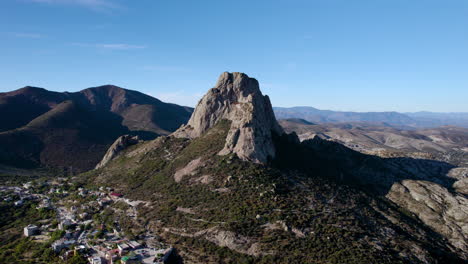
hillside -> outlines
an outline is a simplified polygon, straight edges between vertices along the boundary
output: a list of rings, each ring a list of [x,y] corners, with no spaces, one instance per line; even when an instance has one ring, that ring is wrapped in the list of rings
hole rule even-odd
[[[449,126],[426,129],[403,130],[388,126],[376,124],[360,123],[308,124],[294,119],[285,119],[279,121],[283,128],[289,133],[296,132],[301,140],[311,139],[317,136],[323,139],[336,141],[353,149],[364,153],[384,156],[409,156],[429,158],[440,160],[459,165],[468,166],[468,129],[459,127]]]
[[[191,108],[161,102],[157,99],[135,91],[128,90],[114,86],[107,85],[88,89],[73,93],[63,93],[51,92],[41,88],[27,87],[12,92],[0,94],[0,110],[2,114],[0,118],[0,164],[25,168],[46,167],[53,168],[70,172],[82,172],[93,168],[100,160],[106,151],[116,138],[124,134],[138,135],[144,139],[151,139],[161,135],[167,135],[179,127],[189,119]]]
[[[386,159],[357,152],[337,143],[317,138],[300,142],[296,135],[284,133],[272,115],[268,97],[261,94],[256,80],[239,73],[223,73],[214,87],[202,98],[188,124],[169,136],[131,146],[100,169],[77,176],[78,184],[92,189],[107,185],[131,199],[145,202],[138,207],[138,218],[130,219],[122,215],[116,216],[121,227],[136,236],[149,232],[157,234],[176,247],[186,263],[464,263],[466,259],[466,217],[467,200],[461,193],[451,187],[458,180],[445,175],[456,166],[441,162],[403,158]],[[405,193],[417,193],[422,199],[415,199]],[[427,187],[435,191],[429,195],[421,191]],[[432,195],[444,198],[434,199]]]
[[[41,88],[29,87],[29,86],[12,92],[4,93],[0,93],[0,118],[0,132],[22,127],[35,118],[45,113],[62,102],[68,97],[64,94],[55,92],[51,92]]]

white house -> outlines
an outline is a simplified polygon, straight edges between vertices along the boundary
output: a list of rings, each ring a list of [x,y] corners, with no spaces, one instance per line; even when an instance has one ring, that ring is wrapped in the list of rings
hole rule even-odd
[[[33,236],[33,235],[37,234],[39,230],[37,226],[33,225],[29,224],[31,225],[26,226],[24,229],[24,235],[27,237]]]

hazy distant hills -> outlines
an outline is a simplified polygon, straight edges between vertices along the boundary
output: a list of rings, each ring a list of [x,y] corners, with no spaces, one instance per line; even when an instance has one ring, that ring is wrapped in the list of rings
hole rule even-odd
[[[40,165],[57,168],[68,168],[73,167],[73,171],[83,171],[93,168],[116,138],[123,134],[132,134],[139,135],[143,138],[154,138],[159,135],[166,135],[175,130],[188,120],[193,109],[163,102],[157,99],[139,92],[124,89],[116,86],[107,85],[87,89],[73,93],[66,92],[62,93],[49,91],[45,89],[33,87],[26,87],[9,93],[0,93],[0,163],[18,167],[35,167]]]
[[[278,107],[274,107],[275,114],[278,119],[297,118],[303,119],[315,123],[329,123],[352,122],[364,122],[379,123],[401,128],[411,128],[434,127],[448,125],[466,127],[468,128],[468,113],[442,113],[422,112],[410,113],[388,112],[351,112],[324,110],[320,110],[312,107],[294,107],[288,108]]]
[[[463,112],[445,113],[429,112],[421,111],[423,112],[405,113],[404,114],[417,121],[420,126],[429,127],[441,126],[446,125],[459,126],[467,128],[468,126],[468,113]]]

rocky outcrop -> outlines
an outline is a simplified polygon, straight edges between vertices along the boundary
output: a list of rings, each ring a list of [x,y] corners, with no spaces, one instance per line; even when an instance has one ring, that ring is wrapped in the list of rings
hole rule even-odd
[[[138,136],[124,135],[118,138],[111,146],[107,151],[102,160],[96,165],[95,169],[98,169],[104,166],[113,159],[117,156],[119,155],[119,153],[128,147],[136,144],[140,141],[139,140]]]
[[[215,244],[220,247],[226,247],[232,250],[240,253],[249,255],[254,256],[269,255],[273,255],[275,253],[272,251],[268,251],[262,250],[260,243],[255,241],[255,239],[238,234],[231,231],[223,230],[216,226],[208,228],[192,233],[187,233],[185,229],[166,228],[162,229],[166,232],[185,237],[199,238],[203,238]],[[188,208],[182,208],[184,209],[177,208],[177,211],[181,211]]]
[[[182,168],[175,172],[174,176],[174,180],[177,182],[180,182],[183,178],[185,176],[190,175],[194,175],[196,171],[199,167],[203,165],[201,158],[196,158],[198,159],[193,160],[187,164],[184,168]]]
[[[273,133],[280,135],[284,133],[282,129],[278,124],[275,118],[269,98],[261,94],[258,81],[242,73],[232,73],[224,72],[219,78],[217,83],[214,88],[210,89],[204,97],[200,100],[187,125],[182,127],[172,135],[178,137],[195,138],[200,136],[219,121],[224,119],[232,122],[226,140],[224,148],[219,154],[222,155],[233,153],[237,154],[241,159],[260,163],[266,163],[270,156],[272,159],[275,155],[275,148],[273,142]]]
[[[467,252],[468,248],[468,199],[462,195],[450,192],[445,188],[437,184],[428,181],[412,180],[405,180],[400,183],[395,183],[387,195],[387,198],[416,215],[423,222],[439,233],[446,237],[451,244],[463,252]]]

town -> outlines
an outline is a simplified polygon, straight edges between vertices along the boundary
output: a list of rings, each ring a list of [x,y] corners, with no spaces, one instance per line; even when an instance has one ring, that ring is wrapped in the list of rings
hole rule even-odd
[[[0,194],[3,203],[7,203],[17,208],[32,202],[36,204],[36,210],[48,210],[54,212],[54,217],[25,225],[22,234],[36,243],[52,242],[51,247],[60,260],[64,262],[74,257],[80,257],[92,264],[110,263],[120,263],[125,264],[134,263],[167,263],[175,251],[172,247],[162,242],[158,236],[148,231],[144,234],[135,235],[129,234],[122,229],[119,222],[111,217],[106,217],[101,215],[114,211],[122,211],[131,219],[137,218],[137,206],[144,202],[127,200],[122,194],[115,192],[110,188],[99,187],[95,190],[89,190],[83,187],[72,189],[66,178],[61,178],[51,181],[29,182],[19,186],[0,186]]]

